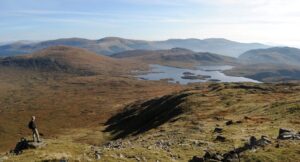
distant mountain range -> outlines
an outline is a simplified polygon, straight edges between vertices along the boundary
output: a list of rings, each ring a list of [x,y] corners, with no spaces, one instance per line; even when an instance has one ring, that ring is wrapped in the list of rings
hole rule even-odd
[[[266,45],[257,43],[243,43],[227,40],[222,38],[200,39],[171,39],[164,41],[154,41],[134,40],[115,37],[107,37],[102,39],[97,40],[93,40],[78,38],[72,38],[52,40],[39,42],[29,43],[18,42],[4,45],[0,46],[0,56],[7,56],[25,54],[31,53],[48,47],[61,45],[65,46],[69,46],[83,48],[92,51],[96,53],[105,55],[109,55],[130,50],[158,50],[176,48],[184,48],[198,52],[208,52],[225,55],[226,56],[237,57],[241,54],[249,50],[256,49],[268,48],[270,46]]]

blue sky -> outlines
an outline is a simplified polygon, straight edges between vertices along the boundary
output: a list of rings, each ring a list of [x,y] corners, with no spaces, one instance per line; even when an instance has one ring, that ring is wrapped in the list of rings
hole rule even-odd
[[[257,42],[281,44],[300,47],[300,11],[300,2],[297,0],[185,0],[0,0],[0,42],[14,41],[19,40],[44,40],[71,37],[80,37],[92,39],[97,39],[108,36],[115,36],[135,39],[160,40],[171,38],[201,38],[220,37],[245,42]]]

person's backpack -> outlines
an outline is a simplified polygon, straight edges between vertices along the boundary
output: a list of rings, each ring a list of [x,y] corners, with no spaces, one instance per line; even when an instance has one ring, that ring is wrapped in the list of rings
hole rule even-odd
[[[28,124],[28,128],[30,129],[34,129],[32,127],[32,122],[31,120]]]

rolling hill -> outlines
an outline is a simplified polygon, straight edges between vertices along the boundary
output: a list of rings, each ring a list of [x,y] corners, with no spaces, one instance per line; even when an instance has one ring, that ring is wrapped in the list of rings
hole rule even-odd
[[[112,57],[117,58],[127,59],[134,60],[137,62],[144,62],[150,64],[157,64],[173,66],[184,66],[207,65],[234,65],[238,63],[236,59],[234,58],[220,55],[206,52],[195,52],[187,49],[179,48],[173,48],[169,50],[139,50],[127,51],[119,53],[112,55]]]
[[[48,47],[61,45],[65,46],[69,46],[82,48],[101,54],[110,55],[116,53],[123,52],[129,50],[150,50],[169,49],[178,47],[180,48],[184,48],[199,52],[208,52],[226,55],[227,56],[237,57],[244,52],[252,49],[265,48],[270,47],[264,44],[252,43],[241,43],[228,40],[224,39],[215,38],[207,39],[171,39],[163,41],[154,41],[134,40],[115,37],[107,37],[97,40],[93,40],[78,38],[70,38],[53,40],[31,43],[24,43],[20,42],[8,44],[0,46],[0,56],[7,56],[31,53]]]
[[[47,71],[66,72],[71,73],[75,73],[83,75],[88,75],[108,73],[119,74],[126,71],[129,72],[129,69],[136,65],[135,63],[117,60],[106,56],[98,55],[95,53],[82,49],[73,47],[63,46],[53,46],[36,52],[28,55],[7,57],[0,59],[0,66],[28,69]]]
[[[295,80],[300,80],[300,49],[288,47],[273,47],[275,48],[261,49],[251,50],[246,52],[241,55],[238,59],[241,64],[233,69],[226,71],[227,75],[243,76],[257,80],[267,82],[283,82]]]
[[[268,64],[282,64],[289,65],[300,66],[299,61],[300,63],[300,49],[288,47],[273,47],[275,48],[261,49],[257,49],[248,51],[239,56],[239,59],[247,64],[257,64],[261,63]]]
[[[233,68],[234,69],[227,70],[224,72],[228,75],[237,76],[242,76],[260,81],[265,82],[285,82],[296,81],[300,80],[300,70],[299,66],[295,66],[279,64],[269,64],[261,63],[259,64],[253,64],[243,65],[241,64]]]

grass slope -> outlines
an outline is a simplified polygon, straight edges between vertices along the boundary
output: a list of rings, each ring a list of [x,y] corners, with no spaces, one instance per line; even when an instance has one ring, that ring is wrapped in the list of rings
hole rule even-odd
[[[101,161],[139,161],[187,161],[195,155],[203,155],[205,150],[211,150],[218,151],[222,153],[232,149],[234,147],[238,147],[248,140],[250,136],[255,136],[258,138],[262,135],[268,136],[273,143],[269,146],[242,154],[242,161],[299,161],[300,153],[300,141],[277,141],[278,129],[283,127],[299,131],[300,127],[299,119],[300,113],[300,85],[291,83],[287,84],[265,84],[243,83],[209,83],[205,84],[194,84],[184,90],[148,100],[146,99],[130,102],[125,108],[114,115],[106,122],[107,127],[99,126],[88,128],[77,128],[66,131],[55,139],[50,139],[46,140],[48,144],[47,148],[35,150],[26,150],[22,155],[10,157],[8,161],[14,161],[19,160],[28,161],[45,159],[49,160],[65,158],[71,160],[80,160],[85,161],[94,159],[93,151],[98,149],[101,153]],[[214,127],[221,127],[225,130],[220,134],[226,137],[226,142],[221,142],[215,141],[216,136],[219,134],[213,133]],[[92,146],[86,141],[91,140],[98,140],[97,146]],[[235,124],[229,125],[224,124],[229,120],[233,120]],[[104,142],[112,140],[109,144]],[[275,147],[278,143],[279,147]]]

